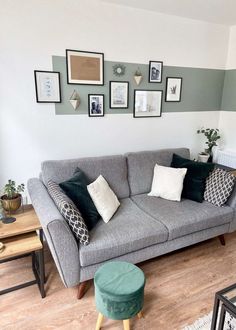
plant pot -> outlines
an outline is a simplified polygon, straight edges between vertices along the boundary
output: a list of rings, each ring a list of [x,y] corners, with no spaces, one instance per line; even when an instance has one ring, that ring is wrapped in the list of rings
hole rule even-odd
[[[1,201],[3,209],[8,212],[14,212],[19,209],[21,205],[22,197],[19,193],[14,199],[8,199],[6,195],[1,196]]]
[[[209,154],[205,155],[207,154],[200,154],[199,152],[198,157],[198,161],[200,162],[207,163],[210,155]]]
[[[138,76],[136,75],[135,74],[134,79],[137,85],[139,85],[141,82],[143,77],[142,76]]]

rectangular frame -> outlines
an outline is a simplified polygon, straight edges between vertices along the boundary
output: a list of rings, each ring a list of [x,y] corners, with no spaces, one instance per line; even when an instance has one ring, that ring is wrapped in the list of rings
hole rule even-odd
[[[102,53],[85,51],[75,50],[66,49],[66,56],[67,78],[67,83],[70,84],[96,85],[104,85],[104,54]]]
[[[182,82],[183,78],[179,77],[167,77],[166,80],[166,88],[165,101],[168,102],[181,102],[182,86]],[[176,95],[176,96],[173,95],[177,94]]]
[[[160,83],[162,82],[163,66],[163,62],[161,61],[149,61],[149,83]]]
[[[41,103],[61,103],[61,91],[60,76],[60,72],[52,71],[48,71],[34,70],[35,87],[36,97],[36,102]]]
[[[89,117],[103,117],[104,115],[104,94],[88,94],[88,113]],[[91,104],[93,96],[95,99],[95,97],[100,99],[101,103],[95,104],[94,107],[95,105],[95,109],[93,109],[91,109],[92,103]],[[101,110],[100,114],[99,112],[92,113],[92,110],[96,111],[99,109],[96,109],[98,107],[98,105],[100,109],[100,105],[101,106]]]
[[[110,81],[110,86],[109,90],[110,102],[109,107],[110,105],[110,109],[127,109],[129,106],[129,82],[127,81]],[[123,91],[122,89],[123,86]]]
[[[134,97],[133,116],[135,118],[161,117],[162,111],[162,105],[163,91],[161,90],[139,90],[135,89],[134,92]],[[148,94],[153,94],[155,93],[159,95],[159,100],[157,99],[158,102],[156,106],[156,112],[154,109],[154,112],[151,108],[153,105],[152,103],[151,105],[147,102],[151,102],[148,99]],[[138,94],[142,94],[140,96],[140,98],[143,97],[143,103],[139,106],[142,107],[146,106],[146,110],[137,111],[137,102]],[[137,115],[137,113],[144,113],[144,115]],[[153,102],[155,102],[155,100],[151,100]],[[153,111],[153,114],[150,114],[152,111]],[[145,98],[146,96],[146,99],[144,99]]]

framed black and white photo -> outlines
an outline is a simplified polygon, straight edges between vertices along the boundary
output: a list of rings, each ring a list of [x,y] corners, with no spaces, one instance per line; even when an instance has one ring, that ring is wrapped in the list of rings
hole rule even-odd
[[[104,85],[104,54],[102,53],[90,52],[86,51],[72,50],[66,49],[67,78],[67,83],[70,84],[98,85]]]
[[[149,61],[149,82],[152,83],[161,83],[162,81],[163,61]]]
[[[34,73],[35,83],[36,97],[36,101],[39,103],[60,103],[61,101],[61,97],[60,78],[60,74],[59,72],[47,71],[43,71],[35,70]]]
[[[171,77],[167,77],[166,80],[166,90],[165,101],[168,102],[179,102],[181,101],[182,83],[182,78]]]
[[[88,97],[88,115],[91,117],[100,117],[104,116],[104,94],[89,94]]]
[[[129,82],[125,81],[124,82],[114,81],[110,81],[110,108],[113,109],[123,108],[124,109],[128,108],[129,104]]]
[[[161,116],[162,108],[162,97],[163,91],[159,90],[134,90],[134,105],[133,114],[134,118],[153,117],[159,117]]]

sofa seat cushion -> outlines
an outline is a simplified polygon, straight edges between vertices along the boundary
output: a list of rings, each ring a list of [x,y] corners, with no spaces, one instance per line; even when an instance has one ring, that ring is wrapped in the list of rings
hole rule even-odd
[[[133,196],[132,199],[140,209],[147,213],[160,222],[169,230],[169,236],[168,240],[170,240],[190,234],[199,231],[225,224],[230,223],[234,215],[234,210],[230,207],[227,206],[223,207],[217,207],[205,201],[201,203],[186,199],[184,199],[180,202],[170,201],[156,197],[150,197],[145,194]]]
[[[110,221],[106,223],[101,219],[96,226],[90,233],[90,244],[86,246],[81,245],[79,249],[80,255],[80,263],[82,267],[91,265],[111,259],[155,244],[165,242],[168,237],[168,232],[164,225],[145,213],[138,207],[135,204],[129,197],[125,199],[120,200],[121,205]]]

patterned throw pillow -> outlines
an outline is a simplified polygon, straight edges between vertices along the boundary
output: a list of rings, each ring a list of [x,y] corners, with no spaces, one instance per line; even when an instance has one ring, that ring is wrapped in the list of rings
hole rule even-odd
[[[224,170],[217,168],[210,174],[206,182],[206,188],[204,194],[204,199],[209,202],[217,206],[221,206],[225,204],[233,190],[235,182],[235,176],[232,174]]]
[[[50,195],[54,201],[63,217],[66,219],[71,229],[81,244],[85,245],[89,244],[89,235],[88,230],[83,218],[80,213],[76,206],[74,204],[66,195],[59,186],[58,184],[50,180],[49,180],[47,185],[48,191]]]

